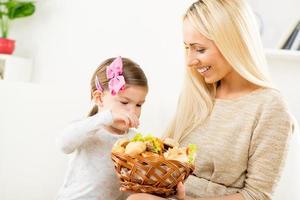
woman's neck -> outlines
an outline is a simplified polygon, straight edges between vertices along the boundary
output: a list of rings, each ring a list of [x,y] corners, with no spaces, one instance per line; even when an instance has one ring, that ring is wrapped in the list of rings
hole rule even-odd
[[[217,88],[216,94],[216,98],[221,99],[233,99],[238,98],[251,92],[257,89],[261,88],[261,87],[254,84],[245,79],[238,74],[239,73],[234,72],[225,78],[221,80],[220,81]]]

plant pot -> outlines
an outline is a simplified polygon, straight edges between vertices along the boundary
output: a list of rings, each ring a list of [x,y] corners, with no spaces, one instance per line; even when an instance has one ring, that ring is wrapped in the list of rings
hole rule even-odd
[[[0,54],[12,54],[15,48],[15,40],[11,40],[6,38],[0,38]]]

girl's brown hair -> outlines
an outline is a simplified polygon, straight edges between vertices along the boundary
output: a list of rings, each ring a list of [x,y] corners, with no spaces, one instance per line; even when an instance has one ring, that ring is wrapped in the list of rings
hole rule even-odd
[[[140,67],[140,66],[131,60],[127,58],[122,58],[123,66],[123,74],[126,84],[146,87],[148,90],[148,82],[144,72]],[[108,90],[108,84],[109,80],[106,75],[106,68],[112,63],[115,58],[109,58],[102,62],[96,70],[93,75],[90,82],[91,90],[91,100],[93,97],[93,92],[97,89],[95,83],[96,75],[101,85],[104,90]],[[88,116],[92,116],[98,113],[98,109],[97,105],[94,105],[94,106],[89,113]]]

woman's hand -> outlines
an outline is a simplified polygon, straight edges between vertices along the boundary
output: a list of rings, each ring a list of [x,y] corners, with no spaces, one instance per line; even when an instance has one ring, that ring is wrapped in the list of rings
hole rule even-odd
[[[185,192],[185,187],[182,182],[179,182],[177,185],[177,192],[176,196],[178,200],[185,200],[186,199]]]
[[[185,187],[183,183],[181,182],[179,182],[177,186],[177,191],[176,198],[179,200],[194,200],[196,199],[186,196],[185,191]]]

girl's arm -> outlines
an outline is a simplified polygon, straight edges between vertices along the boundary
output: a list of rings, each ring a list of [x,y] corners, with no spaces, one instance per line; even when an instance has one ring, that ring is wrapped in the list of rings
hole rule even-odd
[[[67,126],[65,129],[63,129],[57,142],[60,147],[64,153],[68,154],[73,152],[73,151],[84,143],[85,140],[94,135],[99,128],[104,125],[109,125],[111,124],[113,120],[112,115],[110,110],[106,111],[97,113],[96,115],[89,117],[85,118],[82,120],[75,121]]]

